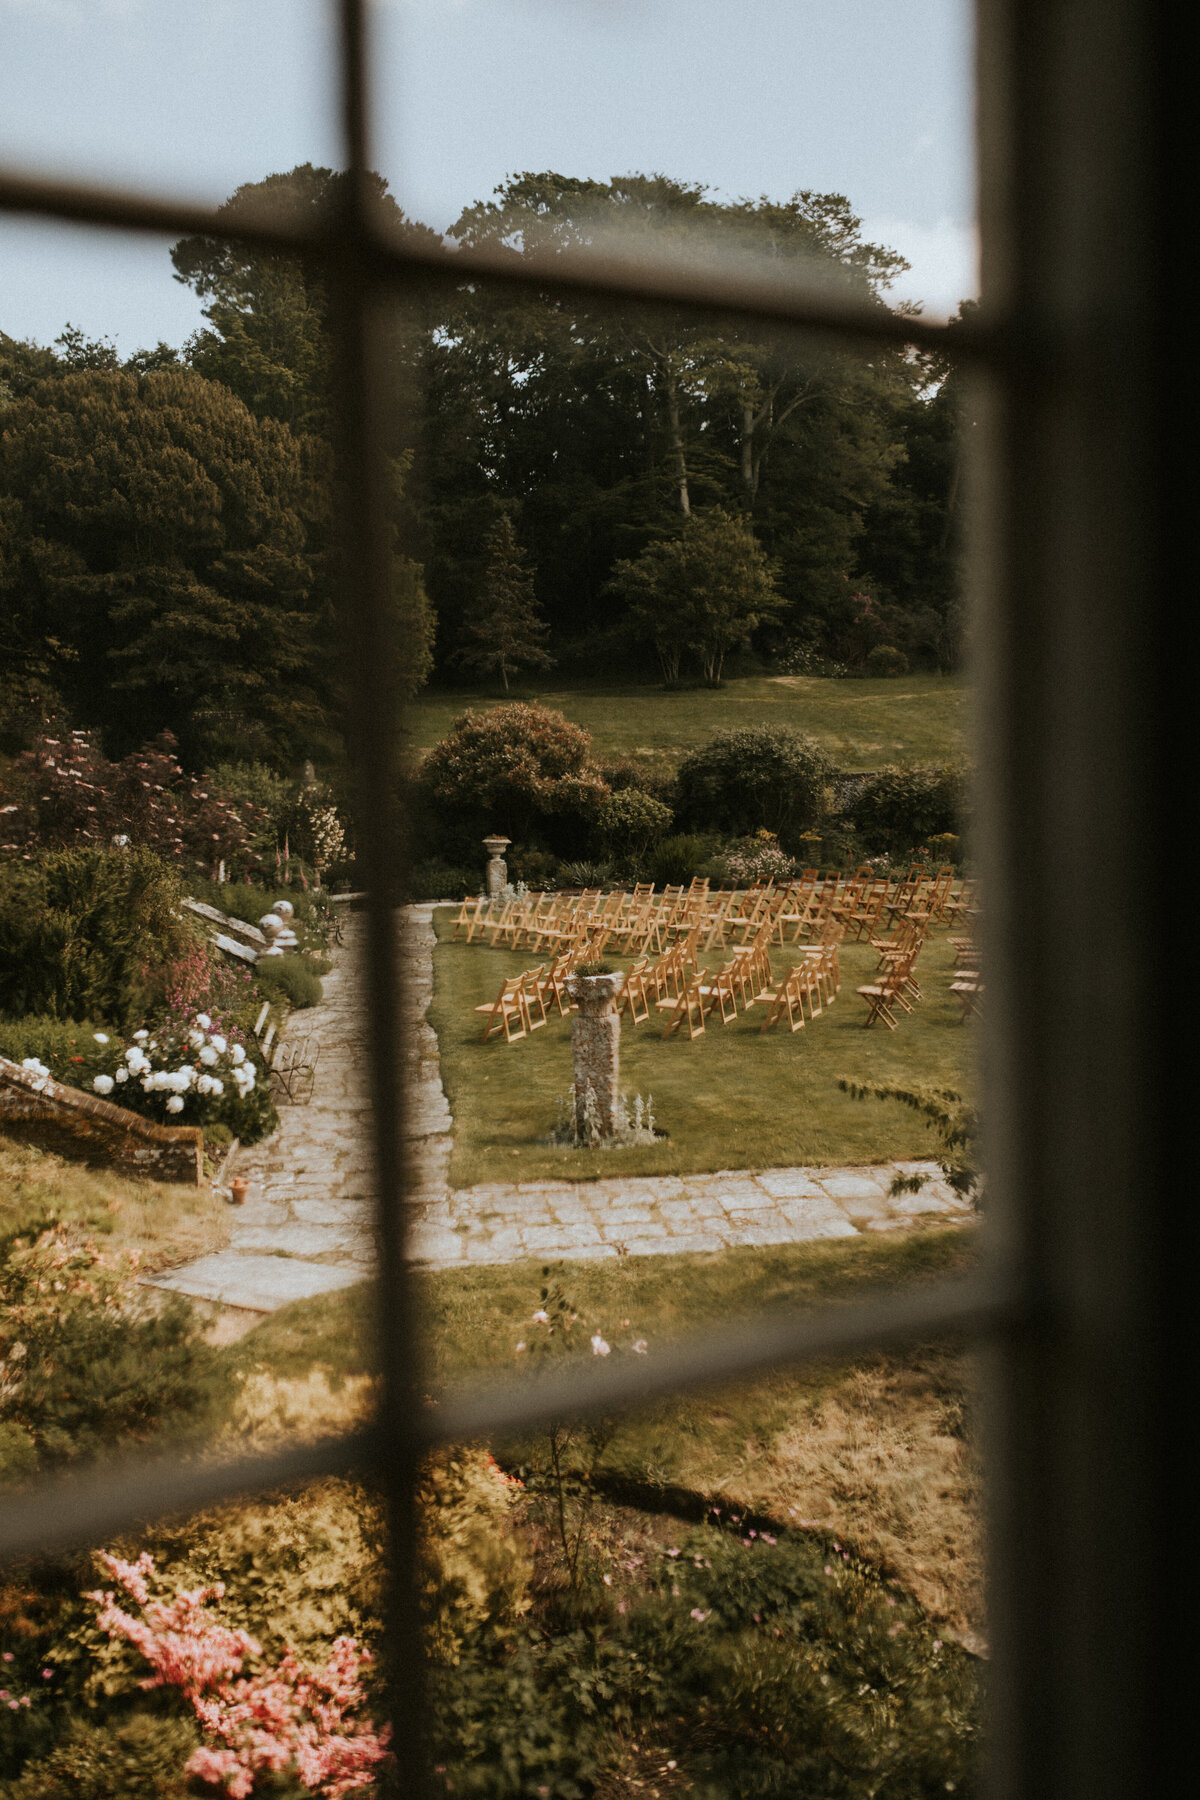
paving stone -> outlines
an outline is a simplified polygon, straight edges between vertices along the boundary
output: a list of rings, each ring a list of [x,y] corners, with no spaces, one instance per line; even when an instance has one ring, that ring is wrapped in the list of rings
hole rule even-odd
[[[821,1189],[833,1198],[844,1201],[860,1199],[869,1200],[881,1198],[890,1182],[890,1174],[885,1173],[880,1177],[838,1172],[821,1173],[816,1177]]]
[[[761,1188],[774,1199],[786,1199],[819,1195],[822,1191],[808,1170],[796,1169],[764,1172],[756,1177]]]
[[[274,1252],[292,1257],[305,1258],[330,1252],[346,1242],[349,1234],[334,1227],[320,1225],[287,1224],[277,1227],[251,1228],[238,1232],[231,1248],[239,1254],[247,1252]]]
[[[343,1288],[362,1278],[359,1272],[349,1268],[319,1264],[295,1258],[264,1255],[241,1255],[227,1251],[203,1258],[165,1277],[150,1279],[147,1284],[171,1289],[193,1297],[267,1313],[296,1301]]]

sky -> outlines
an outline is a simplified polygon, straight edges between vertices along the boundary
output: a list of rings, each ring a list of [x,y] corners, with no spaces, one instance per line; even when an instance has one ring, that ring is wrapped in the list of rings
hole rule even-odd
[[[900,250],[914,266],[890,296],[921,300],[929,317],[943,317],[976,291],[969,0],[374,0],[372,66],[379,112],[372,157],[405,212],[441,230],[515,171],[549,171],[604,180],[637,170],[705,184],[717,198],[787,197],[800,188],[847,195],[868,239]],[[324,0],[0,0],[0,164],[218,204],[239,185],[305,162],[338,166],[330,9]],[[0,331],[48,344],[69,321],[89,337],[112,338],[122,356],[161,339],[178,346],[203,323],[199,301],[173,278],[168,243],[0,216]]]

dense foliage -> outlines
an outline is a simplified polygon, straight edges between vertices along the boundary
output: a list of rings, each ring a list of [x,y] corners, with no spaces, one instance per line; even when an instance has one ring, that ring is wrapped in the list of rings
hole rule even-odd
[[[144,1013],[162,1001],[173,970],[202,948],[199,926],[179,907],[181,888],[178,873],[153,852],[131,848],[66,850],[47,853],[30,862],[0,859],[0,1014],[46,1014],[62,1020],[96,1019],[130,1032],[142,1024]]]
[[[268,812],[248,798],[237,799],[218,782],[187,775],[176,757],[176,741],[168,731],[116,763],[102,756],[91,733],[75,731],[59,736],[41,735],[0,774],[0,855],[26,855],[46,849],[136,845],[190,870],[216,875],[223,863],[238,873],[258,865],[271,826]],[[237,784],[266,794],[262,780]]]
[[[38,1463],[51,1466],[108,1453],[124,1441],[145,1439],[168,1424],[179,1426],[212,1403],[221,1379],[219,1362],[202,1338],[189,1304],[176,1296],[157,1309],[133,1283],[136,1267],[115,1260],[73,1229],[48,1221],[0,1241],[0,1419],[26,1433]]]
[[[428,753],[418,768],[415,786],[418,799],[425,802],[432,831],[426,841],[444,843],[476,861],[480,837],[489,832],[544,843],[564,854],[582,842],[608,796],[608,788],[590,759],[590,735],[555,710],[515,702],[480,714],[468,712],[455,719],[451,733]]]
[[[831,808],[833,767],[813,739],[785,728],[765,727],[720,732],[681,762],[677,784],[677,813],[681,824],[734,836],[762,828],[774,832],[788,850],[796,848],[800,834],[817,824]]]
[[[963,828],[968,773],[961,764],[883,768],[861,784],[847,812],[868,850],[902,855],[927,843],[934,838],[960,834]]]

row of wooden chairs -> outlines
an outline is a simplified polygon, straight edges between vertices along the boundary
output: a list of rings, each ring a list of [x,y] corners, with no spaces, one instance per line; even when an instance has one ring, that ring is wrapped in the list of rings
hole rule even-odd
[[[630,955],[661,954],[671,942],[700,926],[699,948],[705,951],[749,944],[769,922],[771,943],[781,947],[816,937],[834,920],[858,941],[872,938],[888,924],[909,918],[930,926],[974,914],[974,890],[967,882],[955,896],[953,867],[944,864],[935,871],[916,864],[898,882],[877,875],[868,864],[849,875],[822,876],[812,867],[787,883],[759,882],[744,890],[724,889],[712,894],[704,877],[656,893],[652,883],[604,894],[598,887],[573,896],[541,892],[497,903],[480,898],[465,899],[454,924],[454,937],[552,953],[586,940],[594,956],[611,947]]]

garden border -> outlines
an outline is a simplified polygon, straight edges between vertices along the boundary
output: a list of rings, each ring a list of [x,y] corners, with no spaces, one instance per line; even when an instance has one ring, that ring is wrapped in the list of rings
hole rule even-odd
[[[35,1076],[7,1058],[0,1055],[0,1121],[35,1121],[75,1146],[99,1147],[106,1161],[130,1173],[199,1187],[203,1181],[203,1132],[196,1126],[160,1126],[109,1102],[43,1076]]]

